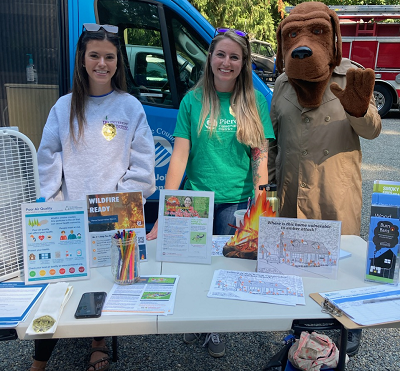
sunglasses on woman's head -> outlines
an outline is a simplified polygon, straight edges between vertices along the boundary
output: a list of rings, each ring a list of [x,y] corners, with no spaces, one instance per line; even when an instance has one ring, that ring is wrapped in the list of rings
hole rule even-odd
[[[103,25],[88,23],[85,24],[83,24],[82,32],[86,31],[91,32],[96,32],[103,28],[106,32],[118,34],[118,27],[113,25]]]
[[[248,37],[248,35],[246,32],[239,30],[231,28],[222,27],[218,27],[220,28],[217,28],[214,36],[215,36],[219,34],[223,34],[229,31],[232,31],[237,35],[241,37]]]

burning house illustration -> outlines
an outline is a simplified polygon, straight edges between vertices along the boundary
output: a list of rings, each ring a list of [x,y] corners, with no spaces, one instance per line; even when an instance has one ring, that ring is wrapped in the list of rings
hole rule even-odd
[[[294,238],[286,238],[282,231],[279,242],[275,247],[260,245],[260,251],[261,257],[268,263],[281,263],[297,267],[315,267],[336,265],[337,255],[331,251],[321,242],[308,239]]]

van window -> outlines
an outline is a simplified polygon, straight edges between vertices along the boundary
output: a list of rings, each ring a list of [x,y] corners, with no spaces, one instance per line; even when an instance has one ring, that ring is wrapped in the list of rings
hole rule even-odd
[[[190,89],[195,85],[201,76],[206,59],[208,46],[196,35],[190,32],[188,27],[185,25],[184,21],[171,14],[170,16],[176,52],[178,57],[179,83],[178,90],[179,88],[183,96],[189,88]]]
[[[173,12],[166,7],[161,11],[159,7],[153,3],[135,0],[122,2],[117,5],[115,1],[107,0],[98,0],[96,4],[99,23],[118,25],[122,43],[122,50],[125,59],[128,91],[135,96],[144,104],[178,108],[180,101],[184,95],[198,80],[201,75],[201,70],[206,58],[207,46],[202,40],[191,31],[189,26]]]

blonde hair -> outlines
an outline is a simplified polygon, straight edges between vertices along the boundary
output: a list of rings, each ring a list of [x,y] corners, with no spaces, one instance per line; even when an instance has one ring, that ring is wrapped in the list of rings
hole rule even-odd
[[[198,125],[198,133],[199,135],[208,116],[209,116],[209,128],[211,137],[217,126],[217,122],[220,112],[220,103],[214,83],[214,75],[212,71],[210,60],[213,53],[218,42],[224,38],[228,38],[240,45],[242,50],[243,58],[243,65],[240,73],[236,80],[232,94],[230,103],[237,123],[237,129],[236,136],[238,141],[252,148],[257,148],[261,147],[264,140],[264,131],[257,107],[252,77],[251,58],[251,50],[248,38],[239,36],[233,31],[227,31],[229,32],[217,34],[212,41],[209,48],[207,58],[204,69],[204,74],[193,89],[202,91],[202,108]]]

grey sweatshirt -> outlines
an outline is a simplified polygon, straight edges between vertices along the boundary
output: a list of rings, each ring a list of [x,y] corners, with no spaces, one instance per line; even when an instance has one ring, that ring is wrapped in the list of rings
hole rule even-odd
[[[84,200],[87,194],[104,193],[119,191],[142,191],[144,199],[148,197],[155,191],[155,149],[152,134],[142,106],[138,100],[129,94],[115,91],[108,95],[99,97],[88,97],[85,113],[86,119],[83,136],[75,144],[70,136],[69,122],[71,94],[67,94],[59,99],[50,111],[43,133],[42,138],[38,151],[38,159],[41,194],[46,200]],[[74,133],[77,137],[78,129],[76,120]]]

